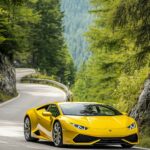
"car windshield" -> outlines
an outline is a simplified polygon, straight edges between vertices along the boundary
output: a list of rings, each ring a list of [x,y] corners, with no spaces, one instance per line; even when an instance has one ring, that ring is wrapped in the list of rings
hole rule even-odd
[[[64,115],[82,116],[110,116],[123,115],[120,112],[113,108],[109,106],[98,104],[81,103],[80,103],[68,103],[64,104],[60,104],[60,106]]]

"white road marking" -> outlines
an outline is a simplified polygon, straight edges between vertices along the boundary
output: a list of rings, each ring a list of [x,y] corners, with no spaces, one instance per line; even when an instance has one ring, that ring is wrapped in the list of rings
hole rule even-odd
[[[0,143],[3,144],[7,144],[8,142],[0,140]]]

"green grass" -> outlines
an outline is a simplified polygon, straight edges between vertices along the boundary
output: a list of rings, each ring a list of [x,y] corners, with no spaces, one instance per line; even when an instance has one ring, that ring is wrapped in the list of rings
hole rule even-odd
[[[14,96],[9,95],[2,92],[0,92],[0,103],[8,100],[14,97]]]
[[[147,125],[143,125],[141,129],[140,138],[140,142],[139,146],[147,148],[150,148],[150,127],[148,125],[147,123]]]
[[[140,142],[139,146],[141,147],[150,148],[150,136],[144,135],[140,135]]]
[[[53,80],[57,81],[57,78],[54,76],[49,76],[45,74],[37,73],[36,74],[32,74],[24,77],[23,79],[22,77],[22,80],[27,79],[33,78],[40,79],[44,79]]]

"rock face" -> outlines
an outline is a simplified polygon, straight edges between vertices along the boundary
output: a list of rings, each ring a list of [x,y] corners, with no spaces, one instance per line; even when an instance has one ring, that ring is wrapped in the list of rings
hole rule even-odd
[[[150,78],[148,78],[145,82],[143,91],[142,92],[139,97],[137,104],[135,106],[131,111],[130,115],[136,119],[140,126],[147,125],[145,126],[150,126]]]
[[[0,93],[2,93],[8,96],[15,96],[17,92],[16,91],[16,80],[15,73],[15,69],[10,63],[7,58],[0,53]]]

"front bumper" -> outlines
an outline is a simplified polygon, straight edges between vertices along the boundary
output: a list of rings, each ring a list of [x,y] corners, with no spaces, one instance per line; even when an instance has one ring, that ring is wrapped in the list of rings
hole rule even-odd
[[[137,134],[133,134],[125,137],[110,137],[112,138],[108,137],[110,138],[106,137],[97,137],[89,136],[80,134],[76,136],[73,140],[74,142],[79,144],[80,146],[80,143],[85,143],[100,144],[125,144],[123,143],[133,144],[133,145],[138,143],[138,136]]]
[[[71,125],[71,128],[69,128],[63,129],[63,142],[64,144],[79,145],[86,145],[103,144],[122,144],[126,143],[130,144],[135,145],[139,143],[138,133],[138,129],[136,128],[132,130],[130,130],[127,128],[123,128],[117,129],[119,128],[113,129],[100,129],[90,128],[87,130],[81,130],[74,128],[73,129]]]

